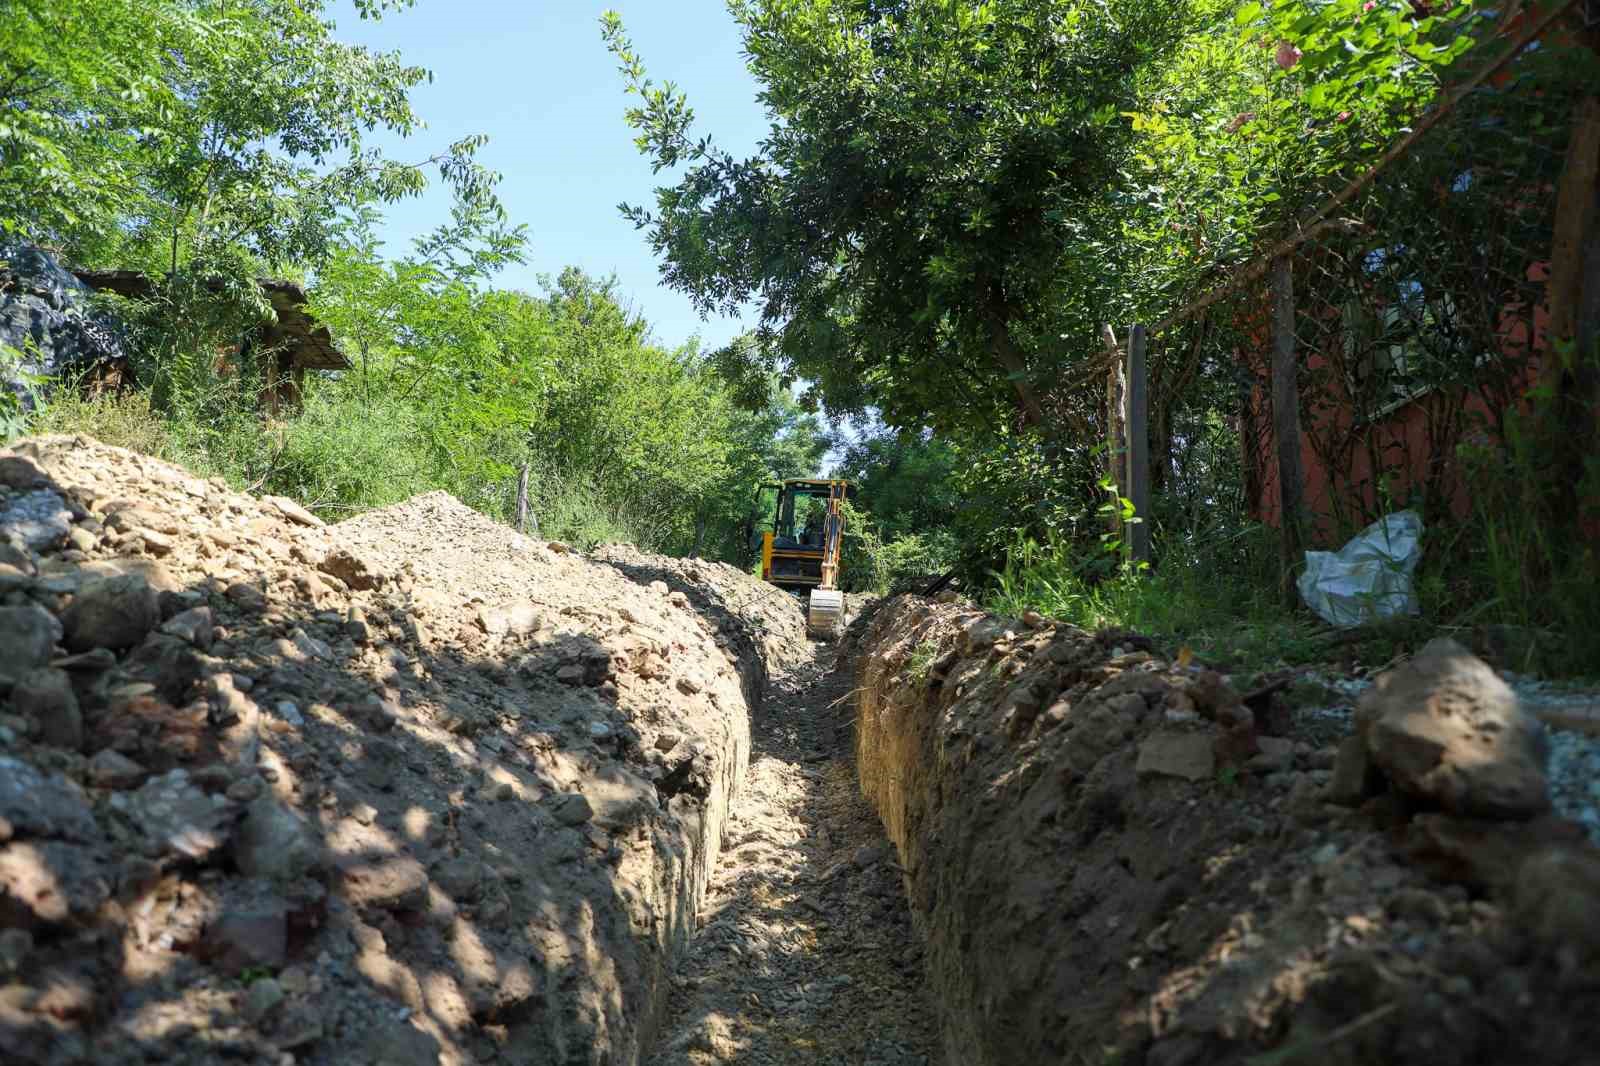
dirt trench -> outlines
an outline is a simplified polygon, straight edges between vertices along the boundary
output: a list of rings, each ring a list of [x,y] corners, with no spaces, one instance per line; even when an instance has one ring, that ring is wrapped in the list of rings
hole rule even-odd
[[[707,1066],[715,1062],[768,1066],[933,1066],[938,1060],[936,1011],[922,979],[922,952],[907,909],[898,861],[874,812],[860,794],[853,758],[854,696],[850,671],[832,645],[821,645],[813,658],[778,675],[752,721],[751,763],[741,791],[731,805],[722,853],[686,961],[674,977],[666,1034],[649,1062],[657,1066]]]
[[[329,526],[288,499],[247,497],[164,462],[82,438],[55,437],[0,450],[0,1059],[28,1066],[158,1063],[618,1066],[641,1062],[923,1063],[930,1030],[893,856],[856,793],[850,763],[848,686],[807,640],[796,601],[730,567],[611,548],[601,560],[522,537],[438,493]]]
[[[1240,692],[1222,675],[1131,632],[1090,633],[1040,617],[998,619],[968,605],[902,597],[884,604],[860,638],[859,750],[862,784],[897,846],[939,1011],[941,1061],[962,1066],[1372,1066],[1588,1066],[1600,1041],[1600,854],[1581,825],[1550,809],[1543,730],[1495,673],[1460,646],[1443,641],[1376,680],[1351,717],[1298,712],[1272,684]]]

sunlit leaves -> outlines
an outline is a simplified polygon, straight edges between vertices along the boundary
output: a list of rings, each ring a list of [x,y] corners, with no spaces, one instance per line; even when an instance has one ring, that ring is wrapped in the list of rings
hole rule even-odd
[[[732,6],[774,127],[755,158],[741,161],[688,134],[690,112],[680,93],[654,88],[615,14],[602,27],[631,93],[645,102],[626,113],[655,169],[688,164],[677,183],[657,190],[655,210],[625,209],[662,260],[663,278],[711,314],[756,302],[763,313],[755,344],[769,368],[813,380],[832,410],[874,409],[894,424],[989,425],[1015,417],[1018,397],[1058,371],[1060,352],[1033,342],[1031,320],[1080,300],[1077,269],[1084,238],[1106,225],[1103,189],[1116,185],[1133,137],[1115,117],[1135,100],[1141,70],[1181,37],[1190,5],[1184,0],[1103,3],[919,0],[890,4],[851,0],[746,0]]]
[[[424,161],[395,162],[365,144],[374,129],[408,135],[420,127],[408,94],[427,74],[393,55],[344,44],[335,38],[324,0],[55,0],[18,0],[8,7],[0,59],[0,225],[65,247],[80,260],[166,272],[211,254],[214,243],[243,250],[269,269],[312,266],[325,257],[344,214],[363,203],[392,201],[419,192],[432,168],[466,201],[493,205],[494,176],[473,161],[483,138],[466,138]],[[410,5],[408,0],[362,0],[357,7],[365,18]]]

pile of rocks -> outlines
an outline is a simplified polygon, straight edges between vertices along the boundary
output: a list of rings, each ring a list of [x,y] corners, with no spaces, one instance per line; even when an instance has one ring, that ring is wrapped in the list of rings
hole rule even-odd
[[[660,1020],[671,962],[686,946],[748,751],[747,691],[765,666],[687,602],[564,549],[527,540],[438,493],[331,527],[290,500],[244,496],[167,464],[81,438],[53,437],[0,451],[0,1042],[7,1063],[634,1063]]]
[[[696,558],[676,558],[645,552],[629,544],[612,544],[598,547],[592,557],[612,565],[640,584],[661,583],[678,603],[715,622],[721,631],[734,637],[749,655],[776,670],[789,670],[809,661],[811,655],[800,600],[774,585],[752,579],[752,575],[729,564]]]

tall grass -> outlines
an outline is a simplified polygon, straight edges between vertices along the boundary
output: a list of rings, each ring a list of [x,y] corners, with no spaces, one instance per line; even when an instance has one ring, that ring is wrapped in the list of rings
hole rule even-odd
[[[947,529],[937,528],[894,536],[885,536],[869,512],[845,502],[843,506],[845,530],[841,552],[841,582],[848,591],[872,592],[881,596],[903,580],[943,574],[957,563],[959,548],[955,535]]]
[[[79,434],[179,464],[204,477],[219,477],[239,491],[280,494],[298,500],[331,522],[431,491],[445,490],[480,511],[509,524],[515,521],[515,484],[520,455],[512,454],[486,477],[482,469],[459,470],[434,436],[424,413],[411,403],[354,401],[349,391],[314,388],[301,408],[282,420],[263,417],[250,405],[214,395],[207,404],[175,402],[168,412],[157,411],[144,390],[86,396],[76,388],[63,386],[30,417],[28,433]],[[600,543],[626,541],[654,551],[675,550],[673,522],[649,501],[632,498],[625,489],[580,472],[551,469],[531,457],[530,512],[541,536],[586,549]]]
[[[1327,652],[1326,628],[1286,608],[1278,594],[1274,533],[1262,527],[1249,527],[1211,544],[1170,551],[1155,570],[1141,571],[1119,566],[1107,568],[1103,552],[1070,542],[1021,542],[1012,549],[1003,568],[994,574],[986,606],[1001,614],[1019,615],[1029,609],[1089,629],[1125,629],[1140,632],[1175,648],[1188,646],[1206,662],[1229,669],[1256,669],[1313,661]]]
[[[165,421],[151,409],[148,393],[137,391],[120,394],[107,393],[89,397],[72,388],[59,388],[51,400],[33,412],[27,427],[28,434],[52,434],[85,435],[110,445],[126,448],[166,460],[192,466],[198,457],[183,453],[179,442]]]
[[[1570,676],[1600,676],[1600,555],[1600,513],[1600,456],[1590,457],[1590,469],[1582,483],[1569,491],[1549,483],[1547,452],[1522,416],[1511,418],[1504,446],[1463,448],[1473,499],[1470,514],[1461,522],[1441,530],[1420,574],[1425,610],[1463,630],[1499,629],[1496,639],[1514,669]],[[1565,494],[1574,501],[1570,510],[1555,502]]]
[[[1159,537],[1156,544],[1167,548],[1156,569],[1142,573],[1108,564],[1104,554],[1071,542],[1019,542],[993,577],[986,607],[1016,616],[1029,609],[1090,629],[1133,629],[1176,647],[1186,644],[1205,661],[1229,668],[1255,670],[1349,658],[1379,664],[1438,635],[1449,635],[1493,657],[1499,666],[1556,677],[1600,677],[1600,628],[1594,622],[1600,598],[1600,571],[1593,543],[1582,538],[1582,524],[1554,525],[1528,504],[1514,454],[1499,454],[1497,470],[1477,466],[1474,507],[1469,517],[1428,528],[1416,581],[1421,616],[1375,623],[1354,631],[1333,631],[1303,606],[1289,607],[1280,599],[1276,531],[1250,526],[1223,540],[1176,546]]]

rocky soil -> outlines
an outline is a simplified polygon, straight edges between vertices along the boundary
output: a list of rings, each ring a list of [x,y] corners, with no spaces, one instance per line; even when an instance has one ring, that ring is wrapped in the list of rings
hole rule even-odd
[[[48,438],[0,452],[0,1056],[8,1063],[635,1063],[665,1015],[670,963],[687,950],[749,751],[748,711],[761,694],[769,658],[804,643],[796,605],[726,566],[673,564],[677,588],[520,537],[438,494],[329,528],[289,500],[245,497],[163,463],[82,439]]]
[[[1507,1066],[1592,1063],[1600,1032],[1600,877],[1597,712],[1592,697],[1497,672],[1448,642],[1377,676],[1222,676],[1131,633],[1090,634],[1040,618],[996,619],[961,603],[905,596],[868,607],[841,645],[808,643],[798,601],[730,567],[612,547],[590,557],[518,536],[438,493],[329,527],[289,500],[247,497],[163,463],[82,439],[44,438],[0,452],[0,1062],[24,1064],[227,1063],[762,1066],[1052,1063],[1139,1066]]]
[[[847,673],[833,670],[833,653],[825,647],[817,661],[782,675],[752,721],[752,760],[744,788],[732,806],[723,857],[713,878],[696,941],[674,985],[667,1035],[652,1062],[658,1066],[707,1066],[718,1063],[800,1066],[822,1063],[862,1066],[932,1066],[938,1059],[936,1012],[922,980],[922,956],[903,893],[901,871],[877,818],[860,794],[853,762],[853,706]]]
[[[750,770],[730,809],[722,851],[688,956],[673,980],[668,1026],[649,1062],[656,1066],[707,1066],[718,1063],[800,1066],[823,1063],[863,1066],[929,1066],[938,1060],[934,1007],[922,979],[921,949],[910,923],[900,870],[881,824],[860,793],[854,762],[854,707],[849,656],[809,642],[788,611],[772,609],[761,658],[774,666],[766,696],[752,714]],[[684,576],[703,564],[642,555],[628,546],[610,546],[596,554],[641,582],[662,581],[712,609]],[[762,583],[729,586],[736,597],[799,601]],[[852,595],[845,616],[852,617],[869,598]]]
[[[1239,690],[1221,676],[1129,633],[1090,634],[1040,618],[998,620],[966,606],[902,597],[883,606],[860,639],[860,775],[900,854],[940,1013],[943,1061],[968,1064],[1140,1062],[1143,1066],[1573,1064],[1594,1062],[1600,1031],[1600,856],[1580,824],[1551,809],[1549,733],[1496,673],[1461,647],[1443,641],[1358,690],[1355,712],[1292,699],[1286,679]]]

